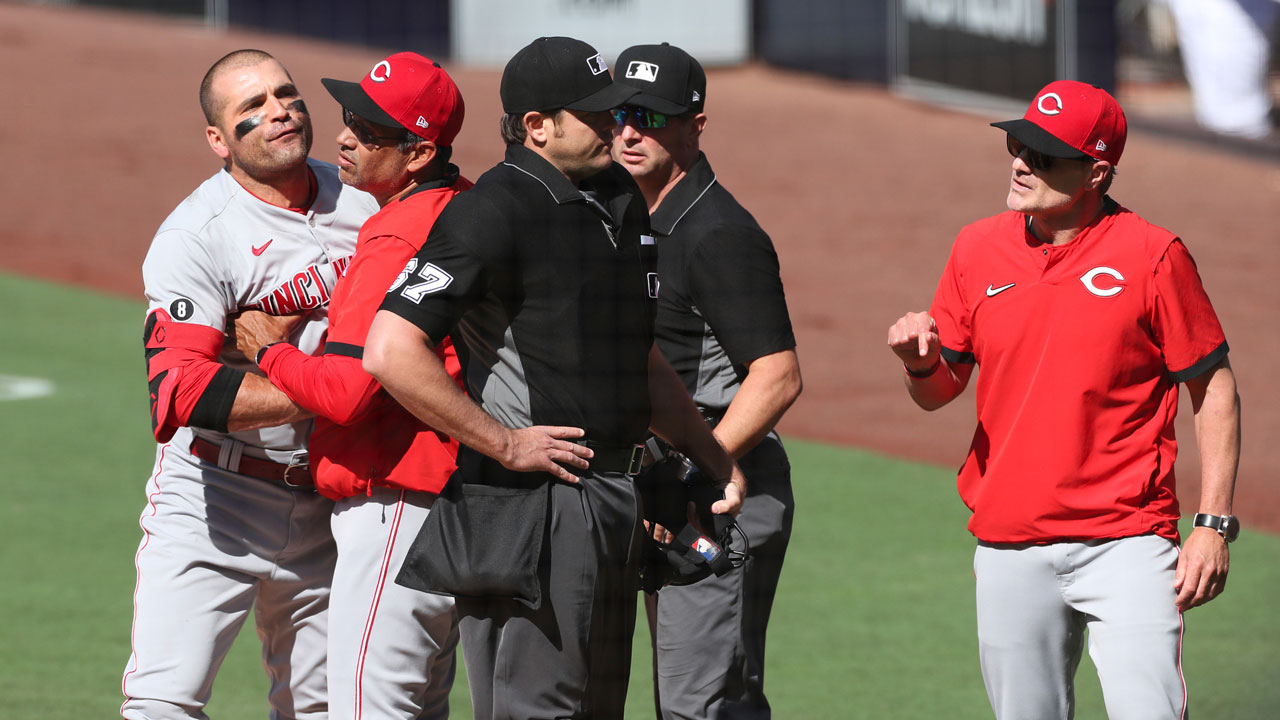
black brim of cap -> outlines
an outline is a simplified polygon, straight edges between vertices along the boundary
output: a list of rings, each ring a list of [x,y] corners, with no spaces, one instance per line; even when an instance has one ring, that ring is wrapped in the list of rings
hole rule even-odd
[[[363,89],[359,83],[338,80],[330,78],[322,78],[321,82],[327,90],[341,106],[363,119],[376,124],[391,128],[401,128],[408,129],[378,106]]]
[[[1068,159],[1077,159],[1091,157],[1078,149],[1066,143],[1034,123],[1023,118],[1013,120],[991,123],[990,125],[1005,131],[1026,146],[1041,153],[1052,157]]]
[[[637,106],[668,115],[676,116],[687,113],[691,108],[657,96],[641,92],[628,100],[626,104]]]
[[[564,108],[589,112],[598,112],[611,110],[624,104],[639,92],[636,88],[614,82],[609,85],[585,97],[566,104]]]

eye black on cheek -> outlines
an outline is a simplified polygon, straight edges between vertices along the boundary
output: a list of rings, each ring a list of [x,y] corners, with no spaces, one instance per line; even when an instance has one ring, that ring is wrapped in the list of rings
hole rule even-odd
[[[234,130],[237,141],[241,139],[263,122],[264,115],[256,115],[242,121],[235,126]]]
[[[300,97],[289,104],[287,107],[291,112],[295,112],[301,114],[306,114],[308,111],[304,101]]]

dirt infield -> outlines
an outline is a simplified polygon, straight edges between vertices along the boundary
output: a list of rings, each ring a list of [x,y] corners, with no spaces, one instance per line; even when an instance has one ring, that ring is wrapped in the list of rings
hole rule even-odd
[[[962,224],[1002,210],[1009,165],[1002,138],[981,117],[905,101],[878,88],[846,84],[757,66],[710,72],[706,148],[721,181],[754,213],[778,247],[806,382],[806,392],[781,426],[791,436],[846,443],[951,466],[960,464],[973,426],[972,393],[933,415],[915,409],[900,386],[900,368],[884,345],[887,326],[902,312],[927,306],[953,237]],[[319,83],[319,77],[357,78],[385,52],[247,32],[214,33],[199,26],[141,15],[0,4],[0,93],[6,107],[0,131],[0,156],[8,161],[0,217],[0,266],[8,271],[61,280],[141,298],[140,264],[156,226],[177,203],[219,165],[205,143],[197,99],[198,81],[213,59],[238,47],[260,47],[278,56],[292,72],[316,119],[315,157],[332,160],[340,112]],[[1280,487],[1273,481],[1280,456],[1280,384],[1266,371],[1266,358],[1280,355],[1275,313],[1280,302],[1280,164],[1240,157],[1135,130],[1131,135],[1113,194],[1120,202],[1182,235],[1194,254],[1226,329],[1243,400],[1245,444],[1235,508],[1249,526],[1280,530]],[[468,121],[456,144],[455,160],[472,179],[499,159],[497,72],[450,68],[467,99]],[[1191,414],[1185,406],[1177,429],[1183,441],[1181,496],[1188,510],[1196,508],[1198,467]]]

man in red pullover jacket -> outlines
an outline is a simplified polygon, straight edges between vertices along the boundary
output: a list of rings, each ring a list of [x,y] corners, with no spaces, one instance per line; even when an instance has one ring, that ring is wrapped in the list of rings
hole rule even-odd
[[[455,195],[472,186],[449,161],[452,143],[463,122],[464,101],[452,79],[431,60],[407,51],[379,61],[359,83],[323,79],[324,86],[343,108],[344,128],[338,137],[338,165],[342,182],[373,195],[382,209],[361,227],[355,257],[333,292],[329,332],[322,356],[312,357],[281,340],[291,321],[257,312],[242,313],[235,326],[237,345],[289,398],[317,415],[308,448],[318,491],[336,501],[331,526],[338,550],[330,607],[328,685],[331,716],[345,718],[445,718],[454,674],[457,625],[452,597],[424,594],[394,584],[395,574],[435,498],[456,467],[457,442],[431,429],[405,410],[361,367],[364,340],[382,299],[400,273],[430,282],[429,269],[416,269],[410,261],[423,244],[438,214]],[[438,350],[455,381],[461,372],[452,344],[445,342]]]

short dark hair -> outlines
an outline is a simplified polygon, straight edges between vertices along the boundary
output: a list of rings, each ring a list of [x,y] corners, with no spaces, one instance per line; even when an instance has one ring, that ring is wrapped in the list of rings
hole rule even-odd
[[[503,115],[500,121],[500,133],[503,140],[507,145],[523,145],[527,137],[527,130],[524,125],[523,118],[525,113],[508,113]]]
[[[435,154],[431,162],[415,175],[420,182],[429,181],[444,176],[448,171],[452,154],[452,147],[435,145]],[[397,150],[407,153],[420,143],[429,142],[414,133],[406,131],[406,136],[397,146]]]
[[[404,131],[404,136],[396,146],[398,151],[405,152],[410,150],[420,143],[427,140],[406,129]]]
[[[202,110],[209,125],[216,125],[218,117],[224,106],[224,98],[214,98],[212,90],[213,83],[217,77],[226,70],[257,65],[267,61],[276,59],[267,52],[255,49],[241,49],[226,54],[212,65],[203,77],[200,87],[199,97]]]

